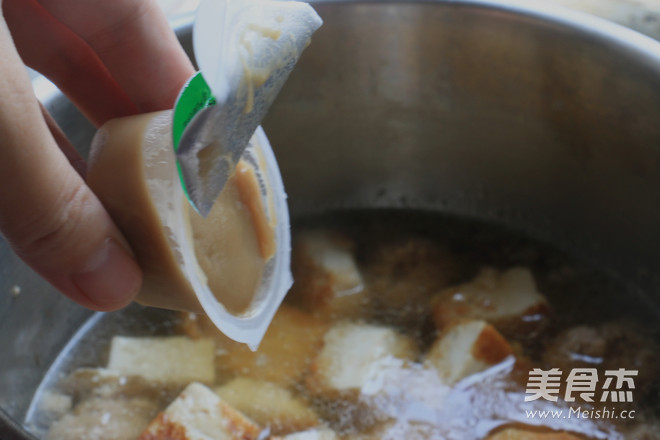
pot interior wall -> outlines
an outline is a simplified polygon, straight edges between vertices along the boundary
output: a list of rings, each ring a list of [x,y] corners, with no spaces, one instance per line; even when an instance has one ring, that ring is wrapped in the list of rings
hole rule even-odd
[[[588,28],[589,20],[577,15],[581,22],[546,21],[542,12],[520,16],[504,7],[493,9],[460,2],[451,4],[359,4],[341,8],[333,4],[317,6],[326,24],[321,28],[263,124],[278,155],[294,214],[336,207],[393,206],[433,209],[500,222],[572,250],[651,291],[659,284],[654,269],[660,261],[660,207],[654,190],[660,186],[660,51],[657,42],[632,35],[617,27]]]
[[[654,270],[660,262],[660,204],[657,196],[660,174],[660,45],[614,27],[573,17],[551,18],[542,13],[473,2],[407,3],[332,3],[315,5],[325,22],[290,78],[264,124],[280,163],[294,217],[329,209],[359,207],[391,207],[431,209],[499,222],[575,251],[652,295],[660,283]],[[21,263],[2,241],[0,251],[0,407],[15,420],[22,420],[33,392],[51,361],[90,313],[62,297]],[[64,97],[45,86],[38,93],[80,150],[85,151],[94,130]],[[190,17],[179,25],[183,45],[190,51]],[[15,430],[0,426],[0,437],[9,438]]]

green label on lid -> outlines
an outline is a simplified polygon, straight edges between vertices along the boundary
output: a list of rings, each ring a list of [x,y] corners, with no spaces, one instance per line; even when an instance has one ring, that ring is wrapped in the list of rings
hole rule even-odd
[[[196,114],[201,110],[216,104],[216,101],[210,88],[202,76],[201,72],[197,72],[186,84],[183,88],[175,104],[172,125],[173,146],[175,153],[178,152],[180,140],[187,126]],[[186,185],[178,158],[176,163],[181,184],[184,192],[192,207],[199,212],[196,206],[190,196],[189,190]]]
[[[173,144],[175,152],[178,151],[179,143],[186,127],[195,115],[202,109],[217,104],[211,90],[200,72],[197,72],[188,82],[182,90],[175,104],[172,129],[173,133]]]

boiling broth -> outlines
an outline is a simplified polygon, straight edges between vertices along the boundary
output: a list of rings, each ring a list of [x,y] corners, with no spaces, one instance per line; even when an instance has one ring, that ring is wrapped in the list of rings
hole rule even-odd
[[[658,438],[658,329],[654,315],[639,304],[623,286],[602,273],[556,249],[492,225],[425,212],[370,210],[339,212],[303,219],[294,224],[293,269],[295,284],[256,354],[220,335],[202,316],[132,306],[118,313],[96,314],[78,333],[51,368],[35,396],[26,420],[28,428],[42,438],[55,438],[53,432],[67,432],[68,438],[116,438],[106,432],[77,434],[70,428],[52,431],[66,417],[75,418],[76,408],[96,394],[91,390],[71,389],[71,376],[81,369],[108,366],[108,354],[113,336],[185,336],[193,340],[210,337],[215,343],[215,380],[207,385],[252,415],[271,434],[280,436],[321,426],[344,439],[494,439],[504,429],[566,431],[575,438]],[[237,386],[251,381],[277,395],[283,390],[304,407],[300,419],[272,422],[263,412],[236,398],[250,393]],[[478,293],[497,284],[528,287],[530,274],[536,291],[533,312],[497,316],[498,301]],[[635,371],[631,402],[603,400],[607,370]],[[174,399],[183,386],[148,387],[143,387],[149,404],[142,417],[147,422]],[[534,400],[533,370],[562,370],[557,388]],[[464,350],[446,335],[469,335],[474,328],[483,333]],[[366,359],[370,341],[384,341],[386,356]],[[484,345],[489,356],[473,354],[482,334],[490,337]],[[582,387],[568,393],[568,375],[583,379]],[[333,359],[356,360],[356,366],[332,365]],[[580,373],[596,373],[598,381],[586,383]],[[91,415],[104,422],[103,406]],[[542,411],[564,411],[557,419]],[[357,365],[368,360],[370,367],[362,371]],[[574,402],[561,401],[567,396],[578,396]],[[264,397],[255,393],[256,404]],[[558,395],[558,403],[547,399]]]

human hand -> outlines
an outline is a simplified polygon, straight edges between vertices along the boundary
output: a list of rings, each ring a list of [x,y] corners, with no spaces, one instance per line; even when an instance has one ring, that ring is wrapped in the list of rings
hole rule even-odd
[[[111,118],[171,108],[181,87],[195,71],[154,0],[3,0],[3,18],[0,23],[0,128],[2,155],[0,162],[0,231],[20,257],[55,287],[70,298],[88,308],[109,311],[124,307],[136,296],[141,284],[141,271],[134,259],[129,246],[99,201],[84,183],[85,163],[35,98],[24,63],[51,79],[97,127]]]

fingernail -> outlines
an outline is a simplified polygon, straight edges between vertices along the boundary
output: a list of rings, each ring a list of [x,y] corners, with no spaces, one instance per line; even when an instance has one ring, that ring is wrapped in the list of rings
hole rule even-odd
[[[133,258],[113,239],[107,239],[98,253],[90,259],[89,270],[82,273],[73,274],[70,279],[87,297],[91,302],[98,306],[99,310],[109,311],[118,309],[128,304],[137,294],[141,284],[141,270]]]

